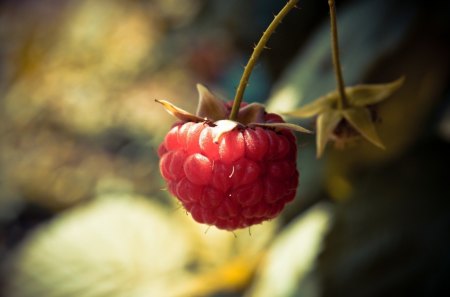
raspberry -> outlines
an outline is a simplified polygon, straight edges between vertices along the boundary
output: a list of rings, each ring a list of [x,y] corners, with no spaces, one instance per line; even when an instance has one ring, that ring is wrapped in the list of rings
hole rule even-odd
[[[199,122],[182,121],[175,124],[166,136],[158,151],[160,158],[160,171],[168,186],[169,191],[177,198],[197,222],[215,226],[221,229],[230,230],[247,227],[276,217],[282,210],[286,204],[294,199],[298,182],[299,173],[296,168],[296,143],[294,134],[288,129],[275,129],[270,127],[241,125],[229,130],[222,127],[223,123],[207,121]],[[264,112],[263,123],[284,123],[280,116]]]

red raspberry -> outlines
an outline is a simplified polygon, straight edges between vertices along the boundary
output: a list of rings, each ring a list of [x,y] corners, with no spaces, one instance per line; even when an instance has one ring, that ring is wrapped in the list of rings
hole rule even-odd
[[[287,203],[294,199],[298,182],[299,173],[296,168],[296,138],[290,130],[255,126],[238,126],[229,132],[221,133],[221,122],[212,123],[206,122],[180,122],[174,125],[165,138],[158,151],[160,158],[160,171],[167,183],[169,191],[179,199],[182,204],[197,222],[215,226],[221,229],[231,230],[247,227],[273,218],[279,214]],[[275,114],[264,114],[264,123],[283,123],[281,117]]]

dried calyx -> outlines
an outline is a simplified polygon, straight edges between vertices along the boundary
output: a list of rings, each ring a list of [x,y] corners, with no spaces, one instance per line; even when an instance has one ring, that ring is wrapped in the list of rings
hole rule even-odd
[[[155,99],[155,101],[163,105],[166,111],[180,120],[186,122],[204,122],[212,126],[221,126],[221,133],[217,137],[236,128],[253,127],[260,126],[258,127],[267,128],[275,130],[286,129],[304,133],[311,133],[310,131],[298,125],[287,123],[270,123],[265,121],[265,117],[266,111],[263,105],[258,103],[242,104],[238,112],[236,122],[228,119],[230,114],[232,104],[228,104],[217,97],[201,84],[197,84],[197,89],[199,93],[199,102],[197,108],[196,114],[193,114],[180,108],[165,100],[161,100]]]
[[[317,117],[316,129],[317,155],[319,157],[323,154],[326,144],[330,139],[334,139],[338,141],[346,141],[340,138],[350,134],[354,136],[357,135],[361,136],[376,146],[381,148],[385,148],[375,128],[374,117],[372,116],[371,109],[381,102],[385,100],[401,87],[404,81],[403,77],[393,82],[385,84],[375,84],[359,85],[345,88],[345,93],[348,105],[344,108],[339,105],[340,95],[337,90],[331,92],[296,110],[286,113],[287,115],[298,118],[304,118]],[[345,135],[335,132],[339,130],[351,130],[352,128],[354,133],[344,133]]]
[[[340,61],[339,51],[335,1],[329,0],[331,33],[331,47],[333,62],[337,85],[337,90],[329,93],[315,100],[311,103],[287,114],[294,117],[301,118],[317,117],[316,130],[317,135],[316,139],[317,153],[317,157],[321,157],[329,140],[335,140],[339,143],[345,143],[348,137],[354,138],[358,136],[361,136],[379,148],[384,148],[376,130],[374,123],[376,119],[371,112],[374,106],[387,98],[403,85],[404,78],[403,77],[391,83],[383,84],[358,85],[353,87],[345,87]]]

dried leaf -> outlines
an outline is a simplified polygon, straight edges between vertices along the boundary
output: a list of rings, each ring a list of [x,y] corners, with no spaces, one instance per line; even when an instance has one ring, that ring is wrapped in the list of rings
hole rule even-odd
[[[272,128],[278,130],[283,129],[287,129],[292,130],[298,132],[311,134],[313,133],[309,130],[298,125],[290,123],[251,123],[251,126],[255,126]]]
[[[346,109],[342,111],[342,114],[347,121],[364,137],[372,143],[377,146],[384,149],[385,148],[381,141],[375,128],[375,126],[372,120],[370,112],[367,108],[361,107],[356,107],[354,108]]]
[[[238,122],[243,124],[246,125],[252,123],[257,123],[264,122],[265,107],[261,104],[257,103],[253,103],[249,104],[244,107],[240,108],[237,119]]]
[[[177,107],[169,102],[165,100],[161,100],[155,99],[155,101],[163,105],[163,106],[168,113],[183,121],[189,122],[200,122],[204,121],[204,119],[195,115],[192,114],[182,109]]]
[[[197,84],[197,89],[199,93],[199,101],[196,113],[197,116],[201,118],[206,118],[212,121],[215,121],[223,119],[227,117],[228,112],[224,102],[213,94],[204,86],[200,84]]]
[[[298,118],[307,118],[312,117],[317,115],[324,110],[331,108],[333,104],[337,99],[338,94],[337,91],[334,91],[316,99],[312,102],[296,110],[284,114]]]
[[[320,158],[325,150],[326,144],[330,138],[331,135],[338,124],[342,118],[342,115],[340,111],[332,109],[330,109],[323,112],[318,116],[317,121],[317,129],[316,133],[317,133],[316,139],[317,153],[317,158]]]
[[[404,77],[402,77],[391,83],[381,84],[373,84],[359,85],[351,87],[347,87],[345,90],[351,105],[359,107],[375,104],[382,101],[390,96],[401,87],[404,81]]]

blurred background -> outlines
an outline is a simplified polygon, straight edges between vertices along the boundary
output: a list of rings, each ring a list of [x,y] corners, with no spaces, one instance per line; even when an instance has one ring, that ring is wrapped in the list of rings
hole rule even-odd
[[[0,296],[22,297],[179,296],[246,297],[307,296],[450,296],[450,180],[448,155],[450,151],[450,3],[443,1],[337,0],[342,65],[347,85],[388,82],[405,75],[405,84],[393,97],[377,106],[377,128],[387,149],[382,151],[360,139],[339,148],[329,145],[322,160],[315,159],[315,136],[298,135],[300,182],[297,196],[277,220],[232,233],[195,223],[166,191],[159,173],[157,147],[174,121],[153,99],[166,99],[187,110],[194,111],[197,101],[195,83],[203,83],[225,100],[231,100],[252,48],[285,1],[193,0],[58,0],[1,0],[0,5]],[[324,1],[301,1],[277,29],[255,69],[245,95],[246,101],[266,103],[270,112],[298,108],[335,88],[329,45],[328,4]],[[300,123],[313,130],[313,119]]]

